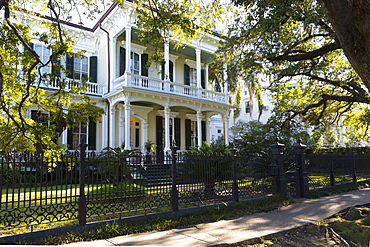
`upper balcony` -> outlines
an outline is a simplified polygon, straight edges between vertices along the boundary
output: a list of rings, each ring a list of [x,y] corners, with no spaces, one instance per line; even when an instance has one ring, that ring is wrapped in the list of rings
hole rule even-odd
[[[218,102],[228,104],[228,94],[209,90],[192,86],[182,84],[165,80],[128,73],[121,76],[113,81],[113,90],[117,90],[121,88],[134,88],[146,90],[155,92],[166,93],[175,95],[179,96],[183,96],[195,99],[206,100]]]

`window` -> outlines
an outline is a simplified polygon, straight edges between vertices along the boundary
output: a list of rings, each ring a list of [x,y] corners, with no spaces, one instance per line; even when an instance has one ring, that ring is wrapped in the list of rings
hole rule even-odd
[[[79,149],[81,143],[87,143],[87,138],[88,134],[87,129],[88,131],[88,127],[86,124],[82,123],[80,123],[78,127],[76,127],[72,128],[72,149],[75,150]]]
[[[35,110],[31,110],[31,119],[35,121],[36,122],[40,123],[47,126],[49,125],[49,115],[47,113]]]
[[[88,61],[87,57],[83,56],[84,57],[75,57],[74,60],[74,70],[73,79],[78,80],[86,80],[88,77]]]
[[[43,45],[34,45],[34,49],[37,54],[39,55],[41,61],[45,64],[50,58],[51,53],[50,49],[49,49]],[[41,68],[41,73],[43,74],[52,72],[51,71],[51,65],[50,63],[46,66]],[[38,67],[41,67],[41,65],[38,65]]]
[[[95,56],[88,57],[84,56],[75,57],[71,57],[67,55],[66,60],[66,68],[69,72],[67,75],[68,78],[76,80],[82,80],[89,79],[90,83],[91,82],[97,83],[97,57]]]
[[[189,66],[186,63],[184,66],[184,84],[186,85],[190,85],[194,87],[198,86],[197,85],[197,75],[198,77],[197,69]],[[205,73],[204,69],[201,69],[201,84],[202,88],[205,88]]]
[[[140,73],[140,58],[139,54],[132,52],[131,53],[131,72],[134,74],[139,75]]]
[[[71,150],[76,150],[80,149],[80,143],[84,143],[88,144],[88,150],[95,150],[96,148],[96,123],[91,119],[88,124],[84,123],[80,123],[76,126],[67,130],[67,141],[68,149]]]
[[[251,102],[247,101],[245,103],[245,113],[250,113],[250,103]]]
[[[148,54],[143,54],[139,55],[138,53],[132,52],[130,56],[131,60],[131,65],[130,63],[131,69],[131,73],[144,76],[148,76],[148,70],[147,66],[148,58]],[[120,76],[124,75],[126,67],[126,49],[122,47],[120,47],[119,62],[119,76]]]

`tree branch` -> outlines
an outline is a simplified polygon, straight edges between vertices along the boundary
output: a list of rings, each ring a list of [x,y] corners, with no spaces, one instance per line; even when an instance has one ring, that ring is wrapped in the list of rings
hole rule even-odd
[[[272,62],[275,61],[299,61],[312,59],[326,54],[331,51],[333,51],[341,48],[341,47],[338,41],[335,41],[332,43],[324,46],[318,49],[312,51],[294,55],[285,54],[275,57],[271,57],[267,59]]]

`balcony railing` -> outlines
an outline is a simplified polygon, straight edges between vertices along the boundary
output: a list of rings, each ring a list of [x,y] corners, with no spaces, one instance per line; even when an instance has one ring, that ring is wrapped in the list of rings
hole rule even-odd
[[[189,97],[206,100],[215,101],[223,103],[228,103],[228,95],[224,93],[209,90],[190,86],[173,82],[153,78],[132,74],[127,74],[127,81],[126,78],[126,74],[120,77],[113,81],[113,90],[117,89],[121,87],[126,87],[137,88],[159,92],[175,94],[176,95]]]
[[[100,96],[104,94],[104,86],[98,83],[86,82],[87,86],[86,91],[84,91],[84,93],[93,95],[97,95]],[[74,87],[80,87],[82,82],[77,80],[71,80],[66,83],[64,90],[69,91]],[[40,84],[41,89],[42,88],[51,89],[60,89],[60,84],[59,86],[57,82],[51,82],[45,83],[46,82]]]

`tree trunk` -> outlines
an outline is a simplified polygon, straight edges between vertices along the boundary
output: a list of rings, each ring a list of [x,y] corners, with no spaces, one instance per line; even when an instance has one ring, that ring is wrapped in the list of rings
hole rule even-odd
[[[328,17],[335,31],[337,37],[346,56],[353,67],[362,80],[367,89],[370,91],[370,0],[320,0],[324,5],[328,12]]]

